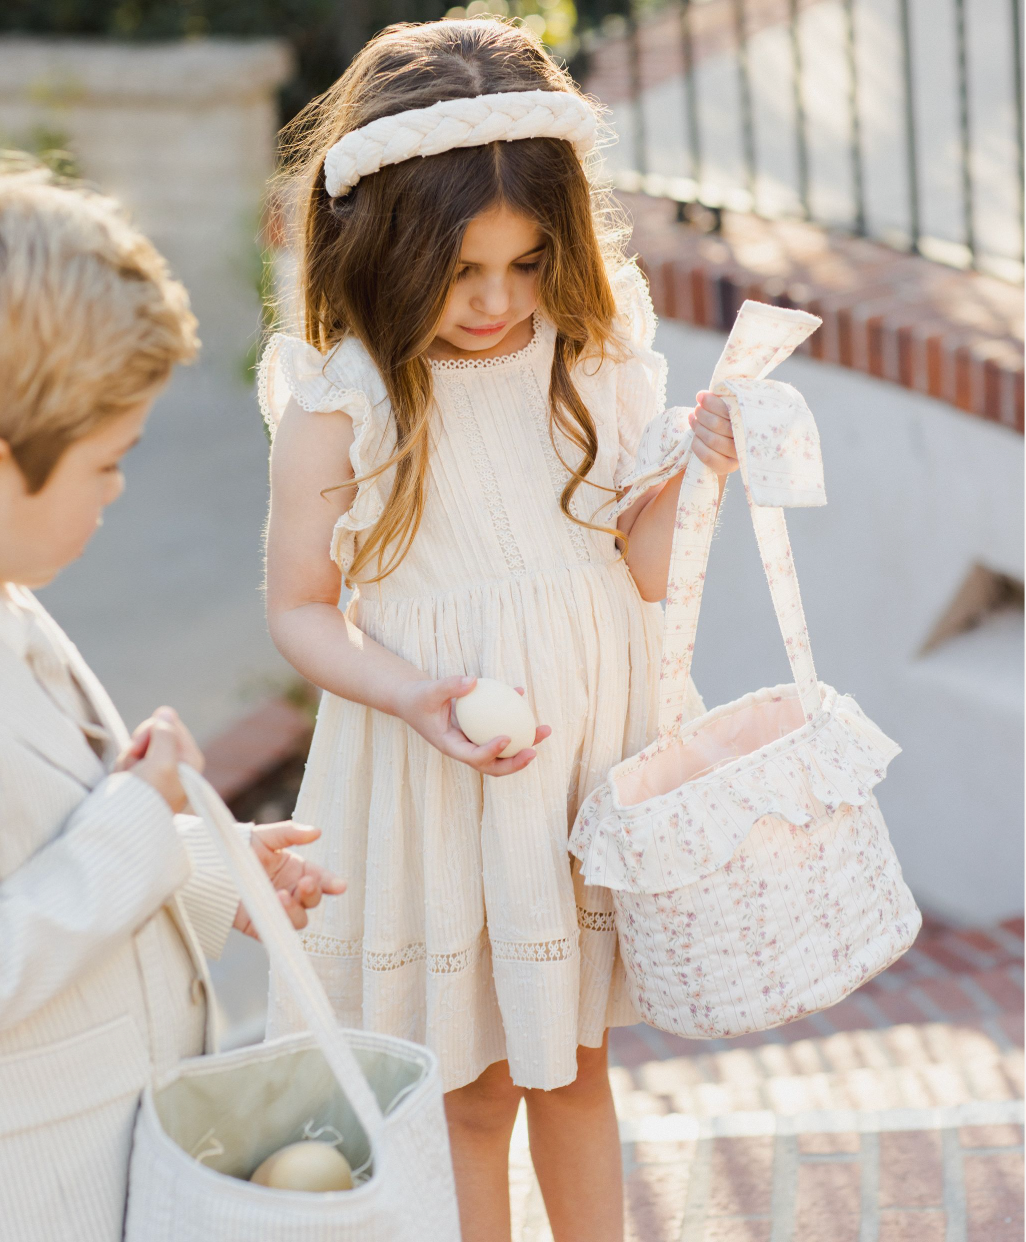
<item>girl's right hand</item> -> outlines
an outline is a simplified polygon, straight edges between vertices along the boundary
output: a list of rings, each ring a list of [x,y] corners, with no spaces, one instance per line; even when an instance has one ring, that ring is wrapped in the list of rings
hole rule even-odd
[[[459,727],[454,715],[453,700],[470,692],[476,681],[474,677],[453,676],[435,680],[419,680],[404,684],[401,690],[397,714],[412,728],[444,754],[465,763],[484,775],[499,776],[511,774],[524,768],[535,758],[536,752],[531,746],[509,758],[501,759],[497,757],[510,741],[508,736],[495,738],[486,744],[478,746],[469,740]],[[535,746],[550,735],[551,727],[541,724],[536,730],[534,742]],[[522,687],[516,687],[519,693],[524,694]]]

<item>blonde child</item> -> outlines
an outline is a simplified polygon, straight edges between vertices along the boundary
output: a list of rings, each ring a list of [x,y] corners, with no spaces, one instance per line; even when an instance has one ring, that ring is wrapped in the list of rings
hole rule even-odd
[[[253,935],[251,924],[199,821],[179,814],[186,802],[176,771],[180,760],[203,766],[196,745],[171,708],[160,708],[129,737],[111,701],[76,649],[31,593],[82,554],[103,513],[123,489],[120,461],[141,436],[150,405],[175,365],[195,353],[195,324],[184,293],[149,242],[128,226],[108,199],[51,185],[44,174],[0,173],[0,1235],[12,1242],[118,1242],[122,1235],[131,1135],[140,1091],[151,1073],[168,1070],[178,1058],[202,1053],[212,1032],[205,953],[217,958],[232,926]],[[342,883],[284,847],[316,838],[318,832],[285,822],[252,831],[252,844],[297,928],[324,893],[342,892]]]
[[[259,393],[274,436],[266,600],[272,637],[291,664],[326,691],[296,814],[324,830],[314,856],[350,879],[350,896],[312,921],[305,943],[343,1022],[427,1042],[441,1059],[464,1242],[509,1239],[508,1148],[516,1111],[525,1099],[533,1160],[557,1242],[614,1242],[623,1236],[620,1149],[606,1066],[606,1028],[637,1021],[624,985],[608,891],[584,887],[565,850],[577,805],[616,762],[654,736],[662,610],[679,477],[635,503],[611,526],[601,518],[632,466],[643,427],[664,408],[665,360],[653,350],[654,315],[641,272],[628,262],[581,162],[596,129],[593,109],[529,32],[495,20],[390,26],[362,50],[341,80],[300,119],[301,157],[294,172],[303,338],[276,335],[262,361]],[[480,675],[520,688],[539,723],[532,746],[500,759],[508,737],[475,746],[455,724],[453,703]],[[725,408],[718,398],[700,393],[692,449],[721,476],[737,466]],[[296,1024],[285,990],[272,980],[271,1029]],[[344,579],[355,591],[344,613],[337,608]]]

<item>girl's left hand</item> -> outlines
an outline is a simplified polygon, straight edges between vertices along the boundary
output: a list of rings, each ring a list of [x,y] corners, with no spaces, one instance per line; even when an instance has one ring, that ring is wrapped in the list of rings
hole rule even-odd
[[[696,394],[696,408],[689,414],[689,423],[694,431],[693,451],[699,459],[719,476],[724,476],[739,468],[727,405],[722,398],[704,390]]]
[[[330,872],[304,859],[286,847],[293,845],[306,845],[320,837],[320,829],[286,821],[256,827],[252,830],[251,845],[261,865],[277,890],[278,896],[294,927],[301,930],[308,922],[307,911],[317,906],[323,895],[339,895],[346,890],[346,883]],[[259,938],[244,906],[240,903],[233,926],[244,934]]]

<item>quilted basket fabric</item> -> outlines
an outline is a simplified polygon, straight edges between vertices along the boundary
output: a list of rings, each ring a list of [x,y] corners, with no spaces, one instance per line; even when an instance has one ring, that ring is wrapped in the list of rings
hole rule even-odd
[[[270,1190],[207,1166],[178,1146],[162,1127],[152,1088],[145,1091],[134,1134],[125,1242],[319,1242],[459,1242],[459,1229],[452,1192],[452,1174],[445,1134],[440,1075],[434,1057],[421,1047],[371,1033],[347,1031],[346,1036],[354,1050],[369,1049],[384,1068],[386,1094],[389,1058],[404,1066],[412,1060],[422,1063],[422,1080],[387,1113],[377,1142],[378,1168],[368,1182],[350,1191],[322,1194]],[[257,1096],[273,1061],[316,1046],[313,1035],[301,1034],[240,1050],[186,1061],[157,1089],[166,1088],[179,1078],[245,1072],[248,1092]],[[211,1116],[211,1129],[216,1133],[218,1117]]]
[[[764,816],[729,861],[705,879],[663,893],[614,892],[615,919],[633,1000],[643,1020],[658,1028],[691,1038],[716,1038],[766,1030],[835,1004],[891,964],[914,943],[922,918],[902,877],[875,796],[858,806],[842,805],[811,833],[778,816]]]
[[[585,880],[612,888],[619,943],[636,1009],[648,1024],[690,1038],[719,1038],[768,1029],[833,1005],[900,957],[914,942],[922,918],[904,881],[873,791],[899,748],[865,717],[853,700],[823,685],[823,715],[753,753],[639,805],[617,808],[616,782],[656,754],[654,747],[619,766],[582,806],[570,847],[581,857]],[[683,740],[685,746],[718,718],[756,710],[760,701],[795,696],[794,685],[758,691],[698,719]]]

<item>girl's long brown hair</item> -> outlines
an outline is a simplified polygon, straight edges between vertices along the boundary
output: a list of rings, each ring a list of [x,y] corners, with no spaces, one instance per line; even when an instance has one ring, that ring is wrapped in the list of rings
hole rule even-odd
[[[582,454],[576,467],[562,459],[569,475],[559,502],[568,519],[591,529],[615,531],[577,519],[569,503],[597,459],[596,424],[572,382],[571,371],[580,358],[617,349],[613,325],[616,308],[608,274],[622,262],[623,218],[607,195],[593,189],[572,145],[560,139],[536,138],[458,149],[387,166],[361,180],[345,197],[332,199],[324,189],[323,156],[343,135],[378,118],[452,99],[490,93],[544,89],[569,91],[577,88],[530,31],[497,19],[478,19],[388,26],[362,49],[336,84],[307,107],[285,131],[285,166],[280,180],[284,202],[292,201],[300,268],[301,309],[305,338],[324,353],[351,334],[361,340],[380,372],[390,399],[396,439],[394,456],[353,483],[396,469],[384,512],[361,543],[346,580],[350,586],[376,554],[377,574],[361,583],[379,582],[403,560],[423,518],[433,377],[425,355],[453,285],[465,230],[475,216],[499,204],[534,221],[548,241],[539,273],[539,304],[557,330],[550,380],[550,436],[557,427]]]

